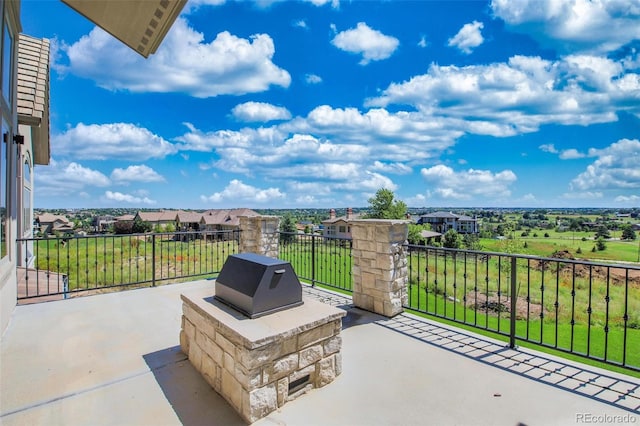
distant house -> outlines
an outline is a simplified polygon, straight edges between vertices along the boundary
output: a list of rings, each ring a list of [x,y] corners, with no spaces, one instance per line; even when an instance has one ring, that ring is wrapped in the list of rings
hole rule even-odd
[[[117,220],[111,215],[99,215],[94,217],[93,216],[92,225],[95,232],[106,232]]]
[[[423,239],[428,243],[431,243],[432,240],[440,241],[443,234],[434,231],[422,230],[420,234]]]
[[[331,209],[329,219],[322,221],[323,229],[323,236],[329,238],[335,238],[352,239],[350,221],[359,218],[360,214],[354,214],[352,208],[348,208],[345,216],[336,217],[336,213],[335,209]]]
[[[479,226],[478,219],[463,215],[459,215],[451,212],[445,212],[441,211],[424,215],[423,215],[417,220],[417,224],[430,224],[432,230],[443,234],[452,229],[461,234],[475,234],[479,233]]]
[[[175,224],[177,210],[163,210],[161,211],[138,211],[134,217],[134,220],[138,219],[144,222],[148,222],[154,228],[158,226],[165,228],[169,224]]]
[[[175,218],[176,225],[176,229],[183,232],[190,231],[198,231],[200,228],[200,224],[203,214],[202,212],[188,211],[178,211]]]
[[[126,215],[118,216],[114,218],[116,222],[123,221],[133,221],[135,217],[134,215],[128,214],[124,214]]]
[[[63,216],[55,215],[48,213],[44,213],[36,217],[36,226],[38,231],[43,235],[47,235],[51,234],[55,232],[63,233],[68,232],[72,232],[74,228],[73,223],[69,221],[69,219]]]
[[[246,208],[241,208],[239,209],[219,209],[209,210],[203,213],[202,213],[200,221],[200,230],[208,231],[218,233],[217,238],[223,237],[219,233],[222,231],[232,231],[239,230],[240,216],[254,217],[260,215],[256,212]]]

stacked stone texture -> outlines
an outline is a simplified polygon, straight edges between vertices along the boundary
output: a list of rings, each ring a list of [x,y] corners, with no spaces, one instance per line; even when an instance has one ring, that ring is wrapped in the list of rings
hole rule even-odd
[[[274,258],[278,258],[279,254],[279,236],[278,231],[280,218],[276,216],[261,216],[249,217],[239,216],[240,236],[240,245],[239,249],[241,253],[254,253]]]
[[[405,246],[408,233],[408,222],[396,220],[356,220],[351,222],[351,227],[353,247],[352,253],[353,301],[355,306],[389,317],[395,316],[403,311],[403,307],[407,302],[408,267],[406,250]]]
[[[264,342],[250,342],[205,312],[183,295],[183,313],[180,339],[181,349],[214,390],[224,397],[247,422],[252,423],[283,406],[287,402],[312,389],[323,387],[335,379],[342,372],[341,347],[341,318],[342,314],[295,329]],[[290,384],[301,379],[301,385],[290,389]]]

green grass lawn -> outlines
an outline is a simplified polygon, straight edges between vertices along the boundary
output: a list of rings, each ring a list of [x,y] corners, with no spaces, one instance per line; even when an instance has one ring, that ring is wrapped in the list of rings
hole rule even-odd
[[[67,242],[54,239],[36,241],[34,249],[39,269],[67,275],[69,284],[69,290],[82,290],[158,281],[172,281],[184,277],[202,276],[207,277],[220,270],[224,262],[229,254],[237,253],[237,243],[233,241],[175,241],[167,236],[149,237],[110,236],[103,238],[83,238],[71,239]]]
[[[556,323],[555,319],[530,318],[516,320],[516,332],[517,344],[525,344],[536,349],[541,349],[553,352],[562,352],[562,356],[566,356],[565,352],[571,352],[579,356],[577,360],[599,366],[605,366],[596,359],[606,360],[611,363],[640,367],[640,329],[626,329],[619,327],[610,327],[606,333],[604,326],[560,321]],[[475,333],[479,331],[495,338],[496,333],[502,336],[502,340],[507,340],[510,332],[510,320],[509,313],[490,313],[485,310],[468,308],[462,303],[447,299],[441,294],[429,293],[413,284],[410,288],[408,308],[458,325],[463,324]],[[631,372],[627,369],[617,369],[640,378],[640,372]],[[595,359],[587,361],[586,355]]]
[[[537,231],[538,236],[521,237],[518,233],[514,233],[514,238],[505,240],[489,239],[481,239],[480,244],[485,251],[505,252],[523,254],[545,257],[550,257],[554,252],[565,250],[570,252],[576,259],[591,260],[596,261],[601,260],[625,262],[637,262],[640,248],[640,241],[605,240],[606,249],[602,251],[591,251],[595,245],[592,233],[575,232],[575,237],[571,232]],[[549,238],[543,236],[545,232],[549,232]],[[583,237],[589,239],[582,241]],[[582,253],[577,253],[579,248]]]

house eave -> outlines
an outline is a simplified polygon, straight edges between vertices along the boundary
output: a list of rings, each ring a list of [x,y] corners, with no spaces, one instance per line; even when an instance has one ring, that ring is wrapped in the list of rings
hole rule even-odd
[[[186,0],[137,0],[117,1],[95,0],[61,0],[67,5],[141,55],[146,58],[155,52],[184,7]]]

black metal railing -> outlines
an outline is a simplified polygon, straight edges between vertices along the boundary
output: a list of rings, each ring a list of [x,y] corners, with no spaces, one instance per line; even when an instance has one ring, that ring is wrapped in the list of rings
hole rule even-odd
[[[506,337],[511,348],[524,342],[640,371],[640,266],[580,261],[564,257],[562,252],[550,258],[491,252],[451,249],[427,246],[407,245],[408,285],[408,301],[404,308]],[[17,240],[22,266],[18,268],[18,299],[25,300],[45,296],[66,297],[74,293],[97,291],[118,287],[145,286],[217,276],[228,255],[239,252],[239,231],[216,232],[182,232],[124,235],[108,235]],[[301,281],[352,292],[352,242],[348,239],[326,237],[321,235],[278,232],[279,258],[290,262]]]
[[[191,232],[165,232],[149,234],[101,235],[44,238],[40,239],[18,239],[17,245],[21,260],[18,270],[18,299],[31,299],[46,296],[66,297],[75,293],[104,290],[116,287],[145,286],[215,276],[220,270],[228,255],[238,252],[239,231],[195,231]]]
[[[631,369],[640,372],[640,267],[631,265],[588,262],[565,258],[562,252],[553,258],[408,245],[409,284],[406,308],[506,336],[512,349],[519,342],[525,342]]]
[[[312,234],[307,234],[279,232],[279,257],[291,263],[299,279],[310,282],[313,286],[317,284],[347,291],[352,291],[352,243],[351,239],[336,238]]]

